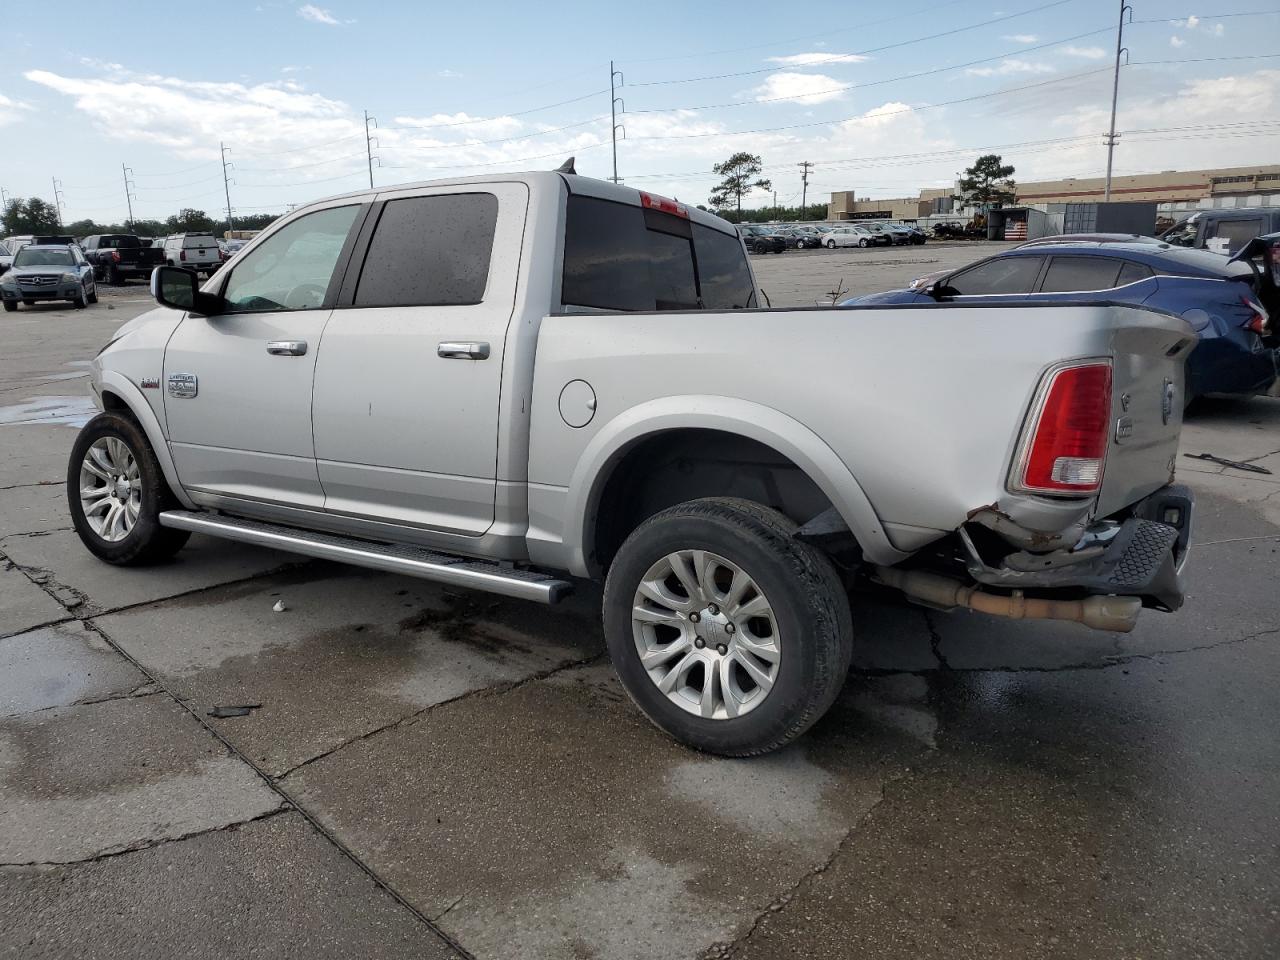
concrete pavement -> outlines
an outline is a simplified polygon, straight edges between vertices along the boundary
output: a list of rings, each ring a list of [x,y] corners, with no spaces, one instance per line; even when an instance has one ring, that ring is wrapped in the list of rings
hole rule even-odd
[[[146,308],[138,286],[85,312],[44,308],[3,315],[0,366],[0,802],[0,957],[210,956],[745,957],[1267,957],[1280,937],[1280,752],[1273,735],[1280,717],[1280,592],[1280,400],[1217,402],[1186,425],[1184,447],[1272,466],[1269,478],[1180,459],[1179,473],[1201,496],[1187,607],[1176,615],[1147,614],[1131,636],[922,611],[871,591],[856,598],[858,649],[849,683],[833,711],[794,747],[755,762],[692,755],[652,728],[624,697],[604,658],[595,592],[587,588],[562,611],[195,538],[171,565],[122,572],[91,560],[68,528],[61,486],[77,413],[72,398],[83,395],[82,366],[119,322]],[[896,250],[754,258],[820,274],[841,258]],[[878,288],[939,267],[910,261],[873,267]],[[246,717],[210,718],[213,706],[256,705]]]

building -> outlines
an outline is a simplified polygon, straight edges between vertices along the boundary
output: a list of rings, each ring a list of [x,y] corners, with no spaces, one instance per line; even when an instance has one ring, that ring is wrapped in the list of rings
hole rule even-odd
[[[1155,202],[1160,213],[1173,216],[1185,210],[1280,205],[1280,165],[1259,165],[1248,167],[1222,168],[1182,172],[1176,171],[1113,177],[1111,195],[1112,202]],[[874,219],[915,219],[933,214],[951,213],[954,188],[926,188],[915,198],[879,200],[856,199],[853,191],[833,192],[828,207],[828,220]],[[1095,177],[1017,183],[1017,205],[1048,209],[1048,205],[1102,202],[1105,194],[1105,178]]]

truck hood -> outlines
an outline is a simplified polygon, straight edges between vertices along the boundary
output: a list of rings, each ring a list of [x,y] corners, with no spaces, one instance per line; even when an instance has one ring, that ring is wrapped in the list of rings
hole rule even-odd
[[[137,339],[139,334],[144,334],[150,340],[164,344],[173,330],[185,315],[183,311],[176,310],[166,307],[157,307],[126,322],[118,327],[111,339],[99,351],[99,357],[109,349],[127,338]]]

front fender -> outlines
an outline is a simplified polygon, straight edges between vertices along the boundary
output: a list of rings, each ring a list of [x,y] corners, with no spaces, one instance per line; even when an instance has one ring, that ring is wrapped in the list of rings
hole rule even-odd
[[[122,401],[142,427],[161,467],[169,488],[184,507],[192,510],[199,509],[182,488],[161,424],[140,389],[122,374],[116,371],[103,369],[97,375],[99,393],[111,392]]]
[[[820,488],[850,528],[868,559],[879,564],[895,564],[910,555],[894,548],[863,489],[849,469],[822,439],[802,424],[777,410],[738,398],[715,396],[675,396],[655,399],[636,406],[614,418],[592,438],[579,458],[568,485],[564,514],[564,538],[570,571],[582,577],[589,574],[587,559],[595,533],[596,510],[612,468],[636,443],[665,431],[680,429],[708,429],[739,435],[770,447],[794,462]]]

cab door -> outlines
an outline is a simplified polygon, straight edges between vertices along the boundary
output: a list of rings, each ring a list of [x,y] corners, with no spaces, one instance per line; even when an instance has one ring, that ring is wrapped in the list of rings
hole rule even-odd
[[[524,183],[493,183],[409,190],[381,195],[370,215],[336,310],[326,329],[316,369],[314,399],[315,452],[327,511],[354,519],[418,527],[430,532],[479,537],[494,523],[499,405],[506,331],[513,313],[528,197]]]
[[[296,217],[266,238],[239,260],[222,285],[223,308],[214,316],[186,315],[169,341],[164,357],[164,404],[171,448],[180,481],[194,493],[234,498],[247,504],[272,504],[319,509],[324,505],[312,441],[311,398],[317,348],[341,283],[341,275],[363,212],[360,204],[348,201]]]

